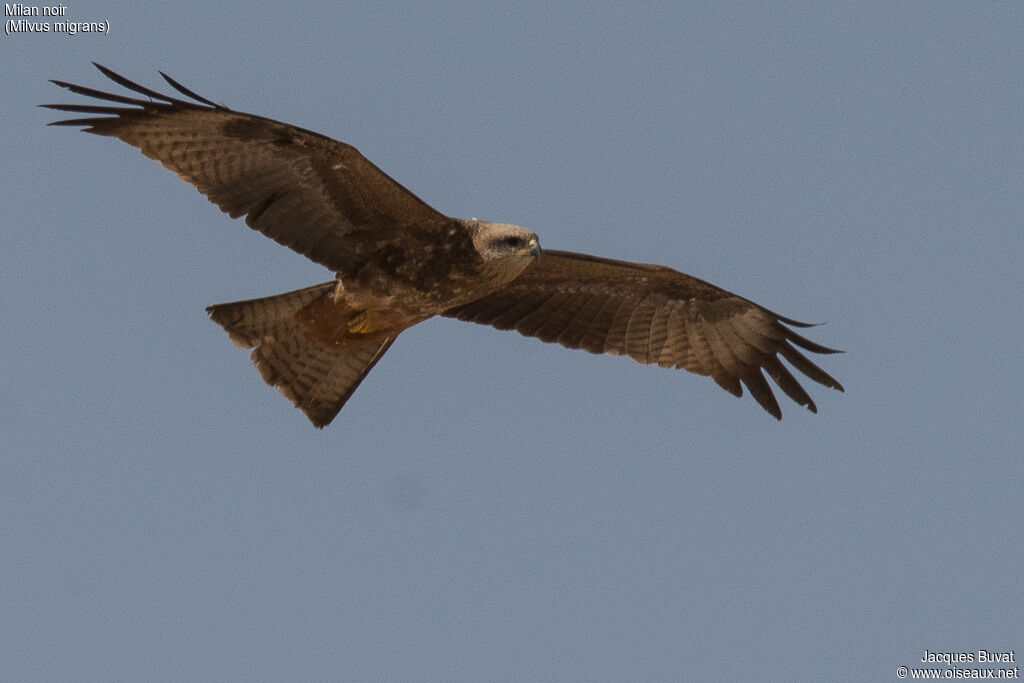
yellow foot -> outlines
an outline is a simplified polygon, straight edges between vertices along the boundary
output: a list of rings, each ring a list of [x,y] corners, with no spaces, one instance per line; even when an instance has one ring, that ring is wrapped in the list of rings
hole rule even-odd
[[[347,325],[350,333],[361,334],[366,334],[372,331],[368,323],[366,311],[357,314],[348,320]]]

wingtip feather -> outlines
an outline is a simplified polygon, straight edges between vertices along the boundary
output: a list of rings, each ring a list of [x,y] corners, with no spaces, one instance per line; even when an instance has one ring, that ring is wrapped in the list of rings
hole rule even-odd
[[[226,109],[226,108],[200,95],[188,88],[184,86],[162,71],[157,71],[165,80],[169,84],[179,92],[197,101],[218,109]]]

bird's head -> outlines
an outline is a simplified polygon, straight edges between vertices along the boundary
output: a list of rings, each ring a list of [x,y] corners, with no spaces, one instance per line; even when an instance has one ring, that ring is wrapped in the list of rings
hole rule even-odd
[[[489,261],[505,259],[525,259],[529,262],[539,257],[541,253],[539,242],[537,235],[528,229],[515,225],[482,221],[474,221],[473,240],[475,248],[485,261]]]
[[[483,261],[485,269],[491,272],[496,284],[500,286],[513,280],[527,267],[542,255],[537,235],[528,229],[515,225],[489,222],[473,219],[467,222],[475,248]]]

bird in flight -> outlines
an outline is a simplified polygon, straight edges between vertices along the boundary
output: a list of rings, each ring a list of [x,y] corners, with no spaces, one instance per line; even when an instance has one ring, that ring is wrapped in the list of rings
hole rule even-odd
[[[103,104],[48,104],[40,106],[86,116],[52,122],[120,139],[170,169],[232,217],[336,273],[331,281],[275,296],[210,306],[206,311],[238,347],[253,348],[251,359],[265,381],[276,387],[319,428],[330,423],[361,382],[404,329],[437,315],[483,324],[594,353],[628,355],[640,363],[685,369],[711,378],[730,393],[742,397],[743,385],[767,412],[781,420],[781,409],[763,372],[795,402],[817,413],[815,403],[779,357],[814,381],[842,392],[842,385],[800,352],[837,353],[792,331],[809,325],[781,316],[749,300],[667,267],[539,248],[538,236],[521,226],[444,216],[383,172],[350,145],[295,126],[227,108],[197,94],[160,72],[168,84],[187,99],[160,94],[97,64],[104,76],[144,98],[106,92],[61,81],[51,82],[76,94],[101,100]]]

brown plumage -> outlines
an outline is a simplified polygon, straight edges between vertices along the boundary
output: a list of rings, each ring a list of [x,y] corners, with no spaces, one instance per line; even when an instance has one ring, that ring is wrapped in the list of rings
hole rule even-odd
[[[567,252],[546,251],[541,259],[536,234],[517,226],[447,217],[433,209],[369,162],[352,146],[294,126],[228,109],[196,94],[161,74],[188,101],[157,93],[96,64],[109,79],[149,99],[113,94],[54,80],[69,91],[120,105],[52,104],[42,106],[89,116],[53,122],[121,139],[178,174],[230,215],[336,273],[335,280],[287,294],[208,307],[209,314],[240,347],[253,348],[252,359],[266,382],[276,387],[319,427],[328,424],[401,331],[436,314],[484,324],[595,353],[627,355],[640,362],[682,368],[708,376],[737,397],[744,387],[775,418],[782,413],[762,370],[793,400],[816,413],[815,404],[778,356],[816,382],[842,391],[842,386],[796,348],[824,354],[837,352],[809,341],[786,326],[808,327],[703,281],[662,266],[624,262]]]

